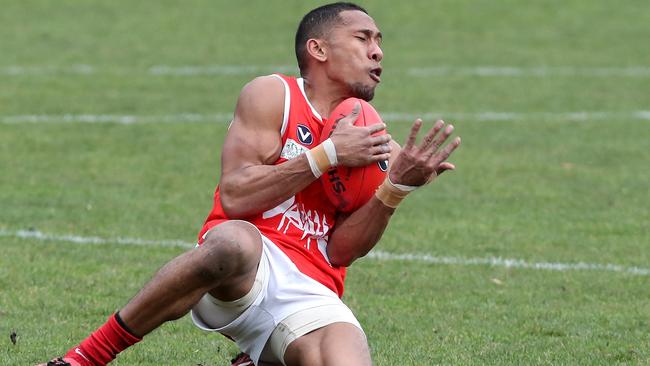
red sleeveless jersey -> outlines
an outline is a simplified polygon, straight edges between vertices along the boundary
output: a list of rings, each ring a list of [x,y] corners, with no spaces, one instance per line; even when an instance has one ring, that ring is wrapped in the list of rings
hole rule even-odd
[[[332,267],[326,253],[326,248],[330,232],[335,223],[336,211],[333,205],[327,200],[320,181],[316,180],[306,188],[279,205],[246,220],[257,227],[261,233],[272,241],[288,256],[301,272],[328,287],[340,297],[343,293],[343,287],[346,271],[345,267]],[[309,102],[304,91],[304,80],[277,74],[273,74],[284,82],[285,90],[285,99],[283,123],[281,128],[282,150],[276,165],[297,157],[318,144],[325,120],[320,116]],[[222,208],[219,192],[219,186],[217,186],[214,197],[214,205],[199,235],[199,244],[203,243],[203,237],[209,229],[229,219]]]

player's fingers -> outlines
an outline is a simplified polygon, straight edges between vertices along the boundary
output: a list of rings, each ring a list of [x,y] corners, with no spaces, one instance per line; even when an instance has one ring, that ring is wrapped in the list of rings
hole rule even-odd
[[[440,175],[446,171],[449,170],[453,170],[455,169],[455,165],[449,162],[442,162],[436,169],[436,175]]]
[[[441,126],[441,129],[437,132],[439,132],[432,141],[429,147],[430,151],[430,153],[435,153],[443,144],[453,131],[454,129],[453,125],[449,125],[445,126]]]
[[[444,127],[444,121],[440,120],[438,120],[434,125],[427,133],[423,139],[420,145],[420,149],[424,151],[428,149],[433,145],[436,134]],[[437,145],[433,150],[437,149]]]
[[[372,136],[370,139],[371,146],[373,146],[387,144],[391,141],[391,135],[385,134],[386,135]]]
[[[370,160],[372,161],[370,162],[388,161],[390,158],[390,153],[385,153],[381,154],[373,155]]]
[[[342,118],[338,120],[338,125],[345,124],[354,124],[358,117],[360,112],[361,106],[360,102],[356,101],[352,109],[351,113]]]
[[[409,135],[404,146],[405,150],[413,148],[415,144],[417,135],[422,125],[422,120],[417,118],[412,127]]]
[[[386,124],[382,123],[376,123],[378,124],[374,124],[367,127],[371,135],[386,129]]]
[[[391,146],[388,144],[381,144],[383,145],[374,146],[371,150],[372,155],[374,155],[390,153],[392,150]]]
[[[447,159],[460,144],[461,142],[461,137],[457,137],[449,143],[444,149],[435,154],[432,162],[433,162],[434,166],[438,166]]]
[[[444,129],[433,141],[428,148],[426,153],[426,157],[429,158],[434,155],[449,137],[453,133],[454,127],[453,125],[447,125]]]

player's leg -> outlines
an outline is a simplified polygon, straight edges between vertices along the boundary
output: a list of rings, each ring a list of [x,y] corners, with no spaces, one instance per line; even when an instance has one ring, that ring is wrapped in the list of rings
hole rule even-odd
[[[364,366],[369,366],[372,364],[367,341],[364,333],[356,326],[350,323],[342,322],[337,322],[318,329],[300,337],[294,341],[290,343],[284,355],[285,364],[288,366],[343,366],[347,365]]]
[[[254,282],[262,250],[261,237],[256,228],[248,223],[241,221],[228,221],[209,231],[203,245],[180,256],[165,265],[143,289],[120,311],[120,315],[128,327],[138,336],[145,335],[166,321],[177,319],[185,315],[198,300],[208,291],[219,300],[228,301],[236,300],[247,294]]]
[[[158,272],[126,306],[79,345],[72,348],[64,358],[77,361],[82,365],[103,365],[109,362],[120,352],[165,322],[182,317],[208,290],[217,299],[228,301],[237,299],[247,294],[253,285],[262,250],[261,238],[257,229],[248,223],[241,221],[230,221],[219,225],[209,232],[204,243],[200,247],[187,252],[174,259],[161,268]]]

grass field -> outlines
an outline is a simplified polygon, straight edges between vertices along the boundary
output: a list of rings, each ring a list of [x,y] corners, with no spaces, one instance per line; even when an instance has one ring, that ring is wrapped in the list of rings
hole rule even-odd
[[[402,141],[414,116],[443,117],[454,123],[464,143],[452,159],[459,169],[405,200],[377,248],[388,255],[361,259],[350,268],[345,299],[365,327],[376,365],[581,365],[650,364],[650,5],[645,1],[412,1],[401,4],[388,0],[363,2],[384,32],[384,74],[373,105],[385,116],[392,134]],[[239,89],[252,77],[277,71],[294,73],[293,32],[302,14],[319,3],[300,1],[18,1],[0,0],[0,323],[0,365],[30,365],[66,351],[123,305],[161,265],[191,245],[208,211],[218,177],[220,148]],[[165,325],[116,360],[117,365],[224,365],[238,350],[222,337],[201,332],[186,318]]]

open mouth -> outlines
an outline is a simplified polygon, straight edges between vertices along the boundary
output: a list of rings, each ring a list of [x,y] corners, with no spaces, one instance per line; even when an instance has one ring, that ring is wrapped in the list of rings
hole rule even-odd
[[[370,75],[371,79],[372,79],[378,83],[381,81],[380,77],[382,72],[382,68],[378,67],[380,68],[375,68],[370,70]]]

